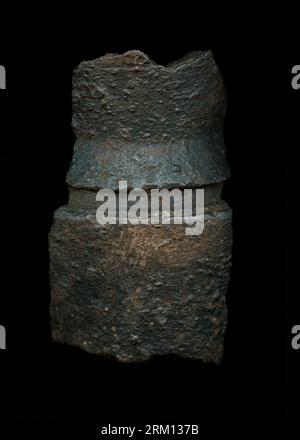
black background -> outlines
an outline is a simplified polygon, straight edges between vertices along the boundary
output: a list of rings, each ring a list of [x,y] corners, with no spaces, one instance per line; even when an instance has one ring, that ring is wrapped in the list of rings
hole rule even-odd
[[[296,124],[296,112],[299,93],[290,90],[290,71],[293,64],[300,64],[299,40],[283,41],[277,33],[265,27],[259,30],[257,26],[221,29],[209,15],[204,19],[194,8],[151,13],[145,5],[137,17],[119,8],[109,13],[100,8],[66,11],[45,8],[15,12],[1,40],[0,61],[7,69],[7,89],[0,94],[1,120],[1,281],[0,322],[7,330],[7,350],[0,352],[1,378],[1,413],[3,418],[65,420],[96,419],[102,423],[157,422],[199,423],[205,420],[255,415],[262,416],[297,412],[295,378],[299,354],[290,350],[290,327],[300,321],[293,295],[283,297],[283,249],[289,222],[285,223],[286,211],[284,185],[287,179],[285,164],[287,142],[296,143],[291,133],[293,120]],[[47,236],[52,220],[53,210],[67,201],[67,189],[64,181],[72,153],[73,137],[71,127],[71,87],[72,71],[82,60],[96,58],[107,52],[123,52],[130,49],[144,50],[154,61],[164,64],[179,58],[193,49],[212,50],[224,78],[228,95],[228,109],[225,124],[225,136],[232,177],[226,185],[223,195],[233,209],[234,240],[232,275],[228,293],[229,321],[222,367],[173,357],[156,357],[146,363],[126,365],[51,342],[49,315],[49,290]],[[284,135],[287,126],[289,136]]]

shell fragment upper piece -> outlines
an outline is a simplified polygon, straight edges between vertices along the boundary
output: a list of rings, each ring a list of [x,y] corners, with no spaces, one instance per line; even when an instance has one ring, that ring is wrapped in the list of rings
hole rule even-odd
[[[177,62],[165,67],[156,64],[139,51],[133,51],[120,55],[107,55],[98,59],[81,63],[74,72],[73,83],[73,128],[77,138],[73,160],[68,176],[68,182],[71,186],[84,188],[97,189],[105,187],[117,188],[117,182],[126,177],[133,187],[203,186],[224,181],[229,177],[223,138],[223,122],[226,105],[224,84],[211,52],[194,52]]]

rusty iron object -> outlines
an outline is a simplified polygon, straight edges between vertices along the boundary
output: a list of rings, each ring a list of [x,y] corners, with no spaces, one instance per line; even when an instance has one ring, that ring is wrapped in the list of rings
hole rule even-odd
[[[222,185],[229,176],[223,137],[223,126],[226,103],[224,84],[218,68],[210,51],[192,53],[178,61],[166,66],[158,65],[140,51],[131,51],[122,55],[108,54],[95,60],[82,62],[73,73],[73,129],[76,136],[73,158],[67,177],[69,188],[69,203],[55,211],[53,225],[49,236],[52,332],[54,340],[80,347],[91,353],[111,356],[123,362],[144,361],[154,355],[171,354],[218,363],[222,360],[224,337],[227,320],[226,295],[230,272],[232,239],[231,210],[221,198]],[[184,225],[164,225],[98,224],[96,218],[96,192],[102,188],[118,189],[118,181],[126,179],[129,189],[137,187],[149,191],[153,188],[205,188],[205,211],[204,230],[201,235],[186,236]]]

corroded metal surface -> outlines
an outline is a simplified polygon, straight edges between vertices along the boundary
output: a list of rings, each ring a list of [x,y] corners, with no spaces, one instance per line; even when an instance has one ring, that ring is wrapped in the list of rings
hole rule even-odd
[[[198,187],[226,180],[229,176],[225,155],[222,129],[225,109],[225,96],[223,82],[218,69],[210,52],[194,53],[167,67],[158,66],[143,54],[137,51],[132,51],[122,56],[110,55],[91,61],[81,63],[74,72],[73,87],[73,128],[77,138],[75,145],[73,161],[68,176],[68,183],[74,187],[95,189],[103,187],[116,188],[119,180],[126,178],[132,187],[152,187],[181,186]]]
[[[222,78],[210,52],[196,52],[171,65],[160,67],[139,51],[132,51],[122,55],[107,55],[96,60],[81,63],[74,72],[73,103],[73,127],[77,138],[72,162],[67,178],[70,190],[69,204],[56,210],[49,240],[51,292],[51,309],[53,336],[55,340],[78,346],[92,353],[109,355],[126,362],[146,360],[155,354],[174,354],[219,363],[222,356],[227,313],[225,297],[229,276],[231,252],[231,211],[220,195],[222,184],[229,176],[222,133],[226,99]],[[206,188],[204,233],[198,236],[186,236],[184,225],[99,225],[96,220],[96,192],[101,188],[115,189],[121,179],[126,179],[129,187],[152,188]]]

